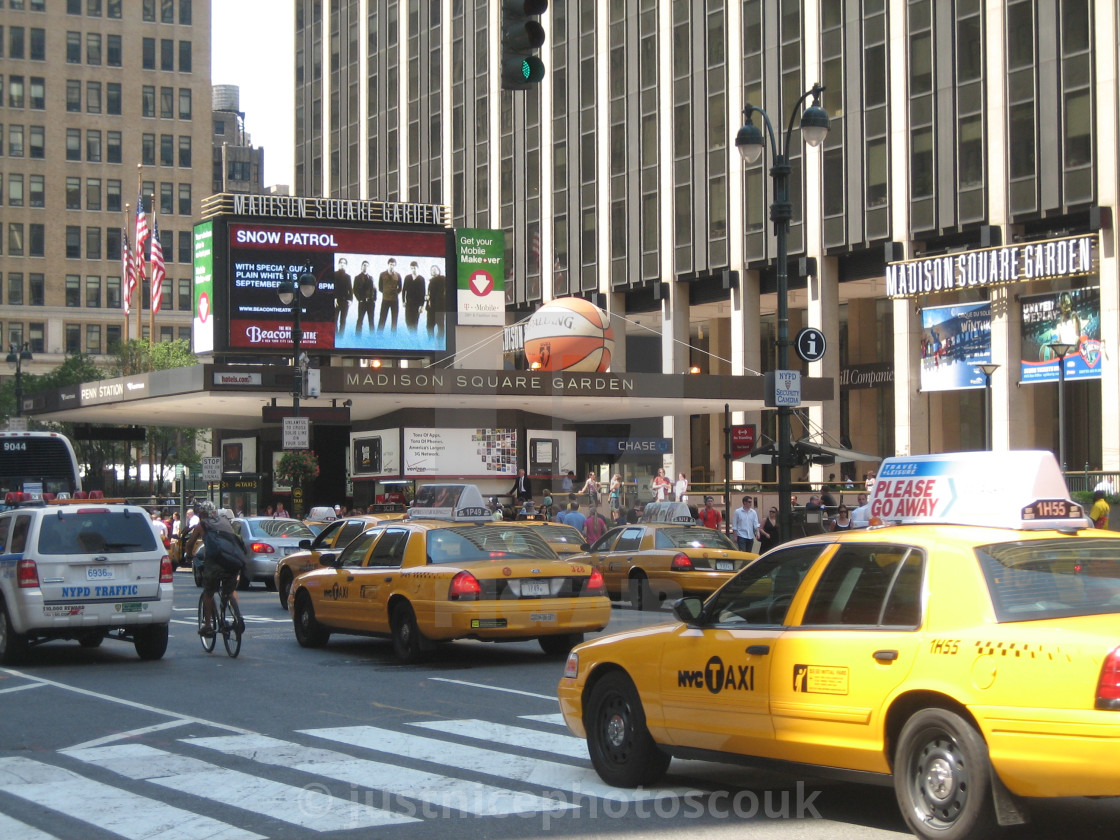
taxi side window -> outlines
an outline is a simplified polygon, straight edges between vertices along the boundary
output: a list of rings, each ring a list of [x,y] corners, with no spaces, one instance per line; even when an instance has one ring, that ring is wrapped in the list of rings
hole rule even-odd
[[[826,545],[813,544],[772,551],[740,572],[711,598],[705,605],[704,614],[709,622],[726,626],[743,625],[780,625],[784,623],[786,613],[801,582]]]
[[[357,567],[361,566],[370,544],[379,536],[381,530],[372,530],[359,535],[346,546],[341,553],[338,565],[342,567]]]
[[[644,529],[640,527],[629,527],[624,529],[615,546],[613,551],[636,551],[640,549],[642,537]]]
[[[620,533],[620,529],[611,529],[591,546],[590,551],[595,552],[603,552],[610,551],[613,543],[618,537]]]
[[[843,544],[821,576],[811,596],[801,626],[916,626],[920,618],[922,555],[908,548],[879,544],[871,545]]]
[[[31,519],[29,515],[24,514],[16,516],[11,536],[10,553],[23,553],[26,549],[26,543],[30,525]]]
[[[335,539],[342,525],[341,521],[337,521],[326,526],[313,541],[313,548],[320,549],[324,546],[335,546],[341,548],[346,544],[342,543]]]
[[[367,565],[373,567],[399,567],[403,562],[405,550],[410,531],[403,529],[386,529],[383,535],[374,548]]]
[[[346,546],[354,537],[361,533],[366,524],[363,520],[347,520],[338,531],[334,545],[342,547]]]

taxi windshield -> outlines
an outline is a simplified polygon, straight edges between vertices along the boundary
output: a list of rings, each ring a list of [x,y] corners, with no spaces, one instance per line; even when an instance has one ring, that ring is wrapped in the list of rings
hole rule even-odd
[[[737,550],[736,546],[722,532],[702,526],[680,527],[660,528],[657,533],[658,543],[667,548],[708,548],[726,550]]]
[[[1073,540],[1066,538],[1021,541],[981,546],[975,549],[985,575],[998,622],[1013,622],[1120,612],[1120,541],[1090,537]]]

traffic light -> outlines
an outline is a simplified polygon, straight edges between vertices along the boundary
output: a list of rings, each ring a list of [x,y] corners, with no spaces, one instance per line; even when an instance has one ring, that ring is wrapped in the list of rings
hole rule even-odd
[[[543,80],[545,70],[544,64],[535,53],[545,42],[544,28],[536,18],[544,13],[548,6],[547,0],[503,0],[503,13],[501,63],[502,88],[506,90],[527,89]]]

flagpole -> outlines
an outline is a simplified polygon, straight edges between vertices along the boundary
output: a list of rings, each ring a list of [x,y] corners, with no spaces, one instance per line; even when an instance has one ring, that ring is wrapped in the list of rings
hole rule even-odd
[[[124,315],[124,344],[122,349],[126,348],[129,340],[130,327],[131,285],[129,281],[129,269],[134,263],[134,258],[130,250],[127,255],[128,259],[128,267],[124,267],[122,262],[123,273],[121,278],[122,288],[122,308]],[[124,223],[122,227],[124,234],[122,244],[123,249],[127,241],[127,235],[130,205],[126,203],[124,207]]]
[[[144,260],[144,248],[137,229],[135,261],[137,268],[136,286],[138,290],[136,312],[136,334],[138,340],[142,338],[142,323],[141,319],[143,300]],[[138,206],[136,212],[138,218],[143,213],[142,198],[142,164],[138,164]]]
[[[154,318],[155,314],[154,303],[154,297],[155,289],[154,287],[155,279],[153,275],[150,282],[149,299],[149,347],[152,347],[154,343]],[[152,229],[154,237],[155,226],[154,195],[153,198]],[[149,264],[149,272],[152,268],[150,262]]]

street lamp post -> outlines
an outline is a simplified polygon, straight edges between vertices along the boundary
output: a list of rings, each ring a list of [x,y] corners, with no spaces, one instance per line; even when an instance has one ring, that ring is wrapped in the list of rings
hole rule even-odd
[[[801,113],[800,126],[805,143],[813,147],[820,145],[828,134],[830,119],[820,103],[820,96],[824,89],[819,83],[800,96],[792,111],[786,131],[779,147],[770,119],[765,111],[748,103],[744,110],[745,123],[738,131],[735,142],[745,162],[749,164],[758,160],[765,150],[766,140],[761,129],[752,122],[752,114],[760,114],[768,135],[773,162],[770,171],[774,186],[774,199],[769,210],[777,240],[777,335],[777,370],[787,370],[790,343],[788,323],[788,237],[792,208],[789,196],[789,179],[790,175],[789,150],[796,117],[801,106],[809,96],[813,97],[812,104]],[[785,541],[792,537],[792,479],[791,424],[792,406],[778,405],[778,453],[777,457],[779,525],[780,540]]]
[[[315,292],[317,281],[308,267],[299,277],[298,281],[288,280],[281,282],[277,293],[282,304],[291,306],[293,321],[292,337],[293,343],[293,417],[299,417],[300,397],[303,391],[303,380],[300,356],[301,352],[302,330],[301,324],[302,298],[308,298]]]
[[[1065,438],[1065,403],[1064,390],[1065,386],[1064,359],[1078,346],[1071,343],[1055,342],[1047,345],[1051,352],[1058,360],[1058,422],[1059,462],[1064,475],[1067,468]]]
[[[22,363],[33,359],[28,342],[24,342],[21,348],[17,343],[12,342],[6,359],[7,363],[15,367],[15,385],[16,417],[22,416],[22,401],[23,397],[22,378]]]
[[[992,451],[992,430],[991,425],[992,403],[991,378],[993,373],[999,368],[999,364],[989,363],[983,363],[976,366],[985,374],[985,411],[984,415],[985,429],[985,451]]]

